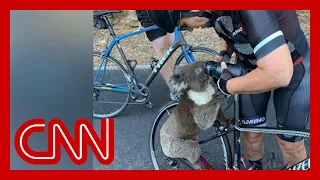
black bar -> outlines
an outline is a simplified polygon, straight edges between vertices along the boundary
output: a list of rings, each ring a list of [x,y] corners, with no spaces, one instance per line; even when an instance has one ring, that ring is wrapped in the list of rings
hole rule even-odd
[[[234,158],[235,162],[234,162],[237,168],[240,169],[241,160],[240,143],[240,131],[234,131],[234,137],[235,151],[235,155],[236,157]],[[240,126],[239,109],[240,104],[239,103],[239,96],[240,95],[236,94],[234,96],[234,108],[235,122],[235,126],[239,127]]]
[[[103,16],[103,18],[105,21],[109,30],[111,35],[114,37],[116,36],[115,31],[114,31],[112,26],[110,22],[106,16]]]
[[[203,140],[199,141],[199,144],[202,144],[212,140],[218,138],[231,132],[236,130],[237,129],[233,129],[229,130],[218,135],[215,135],[207,138]]]

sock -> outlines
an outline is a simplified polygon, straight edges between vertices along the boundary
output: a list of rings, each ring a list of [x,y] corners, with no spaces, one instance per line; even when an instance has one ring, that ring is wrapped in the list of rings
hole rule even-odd
[[[251,166],[254,166],[254,170],[262,170],[263,169],[262,166],[262,157],[260,160],[254,161],[248,160]]]

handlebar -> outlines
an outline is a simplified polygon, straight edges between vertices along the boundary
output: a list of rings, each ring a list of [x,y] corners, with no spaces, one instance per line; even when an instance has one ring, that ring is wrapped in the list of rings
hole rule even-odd
[[[210,76],[220,77],[221,75],[221,71],[222,71],[220,63],[221,62],[209,61],[205,63],[205,73],[209,75]],[[225,63],[227,64],[227,67],[230,72],[234,77],[238,77],[244,75],[249,72],[249,69],[241,65],[237,65],[229,63]]]

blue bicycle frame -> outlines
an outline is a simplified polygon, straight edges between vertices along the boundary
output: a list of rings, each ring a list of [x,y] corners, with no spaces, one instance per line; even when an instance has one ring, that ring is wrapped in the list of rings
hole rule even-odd
[[[128,61],[120,45],[120,41],[126,38],[146,32],[158,29],[160,28],[156,26],[150,26],[152,27],[145,28],[132,32],[118,36],[114,32],[112,28],[108,28],[110,32],[113,37],[113,39],[106,50],[101,54],[102,60],[99,67],[94,79],[94,86],[100,88],[98,89],[103,89],[123,93],[129,93],[129,90],[127,86],[116,85],[108,83],[104,83],[103,85],[96,85],[97,80],[103,64],[105,64],[103,71],[102,82],[104,82],[104,76],[106,72],[107,68],[106,67],[107,63],[108,62],[104,63],[109,55],[115,44],[116,45],[127,67],[129,67]],[[169,48],[165,54],[158,62],[154,68],[144,84],[148,87],[152,81],[164,64],[167,61],[177,48],[181,47],[188,64],[195,62],[195,59],[192,54],[188,50],[186,46],[187,45],[181,34],[177,26],[174,31],[174,36],[175,36],[173,44]],[[134,75],[130,68],[127,68],[129,74],[134,82],[137,82]],[[110,23],[106,18],[107,24]],[[138,83],[134,83],[135,87]]]

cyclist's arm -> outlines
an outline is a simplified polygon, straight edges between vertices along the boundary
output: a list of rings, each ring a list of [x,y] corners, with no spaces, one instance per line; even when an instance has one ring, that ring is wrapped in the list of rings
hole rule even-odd
[[[290,83],[293,72],[293,65],[289,49],[285,41],[284,36],[279,29],[275,14],[271,11],[242,11],[240,14],[249,39],[251,44],[254,48],[254,52],[257,58],[257,65],[258,67],[246,75],[241,77],[230,79],[227,83],[227,88],[230,93],[234,94],[259,93],[286,86]]]

